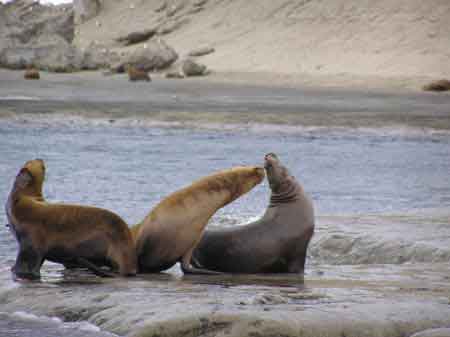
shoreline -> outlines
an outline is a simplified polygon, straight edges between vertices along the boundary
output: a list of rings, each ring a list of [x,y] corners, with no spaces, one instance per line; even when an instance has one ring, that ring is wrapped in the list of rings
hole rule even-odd
[[[329,82],[330,87],[302,83],[285,79],[269,81],[270,75],[258,75],[241,78],[235,73],[216,75],[210,77],[176,80],[164,79],[161,74],[156,75],[152,83],[130,83],[125,75],[104,76],[99,72],[91,72],[68,74],[43,73],[41,81],[23,81],[23,71],[0,70],[0,84],[1,98],[0,119],[5,119],[34,116],[54,116],[82,118],[97,118],[118,121],[135,120],[165,125],[202,127],[211,128],[239,125],[247,129],[252,125],[270,125],[280,129],[301,128],[397,129],[408,128],[415,130],[435,130],[439,132],[450,130],[450,95],[446,93],[428,93],[387,89],[365,89],[360,87],[344,86],[335,87]]]

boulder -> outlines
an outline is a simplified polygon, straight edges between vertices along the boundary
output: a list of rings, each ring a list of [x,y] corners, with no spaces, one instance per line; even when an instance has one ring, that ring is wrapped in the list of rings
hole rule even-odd
[[[188,53],[189,56],[196,57],[207,55],[212,53],[216,51],[215,50],[213,47],[205,46],[206,47],[201,47],[193,50]]]
[[[67,72],[85,69],[97,69],[97,64],[89,52],[79,50],[71,44],[74,37],[74,11],[71,5],[50,6],[42,5],[37,2],[25,0],[17,0],[0,7],[0,66],[13,69],[24,69],[30,66],[45,70]]]
[[[168,72],[165,74],[165,78],[172,79],[183,79],[184,77],[184,76],[181,72],[177,71],[170,71],[172,72]]]
[[[183,73],[186,77],[193,76],[201,76],[206,75],[206,73],[207,69],[205,65],[197,63],[191,59],[187,59],[182,62],[181,68]]]
[[[74,0],[74,4],[75,22],[77,24],[81,24],[89,20],[98,15],[99,12],[101,7],[100,2],[99,0]]]
[[[144,48],[144,46],[136,49],[132,52],[123,56],[119,62],[111,66],[111,69],[117,72],[123,72],[126,65],[131,65],[143,71],[147,71],[161,70],[167,68],[171,65],[178,59],[178,55],[173,48],[167,45],[164,41],[160,39],[156,41],[149,41]]]
[[[423,90],[426,91],[446,91],[450,90],[450,81],[445,79],[440,79],[442,80],[437,80],[430,83],[424,86],[423,85]]]

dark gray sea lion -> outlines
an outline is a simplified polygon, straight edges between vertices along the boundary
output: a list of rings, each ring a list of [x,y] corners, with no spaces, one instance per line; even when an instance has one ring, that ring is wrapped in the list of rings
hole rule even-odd
[[[281,163],[275,154],[271,153],[265,156],[265,168],[271,191],[270,202],[263,217],[257,221],[241,227],[222,230],[209,230],[205,232],[203,237],[193,254],[192,264],[197,267],[216,271],[234,273],[303,273],[308,245],[314,232],[314,214],[312,202],[298,182]]]
[[[205,227],[210,219],[218,209],[228,204],[249,191],[263,180],[265,175],[263,167],[237,167],[221,171],[198,180],[186,187],[173,193],[161,201],[140,224],[133,227],[132,231],[136,244],[139,272],[159,272],[167,269],[179,262],[184,273],[198,273],[207,274],[212,272],[202,269],[192,267],[190,263],[193,250],[201,238]]]
[[[83,266],[102,276],[109,276],[113,274],[101,270],[99,266],[107,266],[118,270],[121,275],[135,275],[137,266],[134,245],[130,230],[127,225],[118,215],[103,209],[92,207],[56,203],[52,204],[45,201],[42,192],[42,188],[45,177],[45,166],[43,160],[38,159],[27,162],[22,168],[15,179],[13,187],[6,204],[6,212],[10,229],[18,241],[19,249],[15,264],[12,269],[13,273],[20,278],[35,279],[40,277],[40,270],[42,263],[46,260],[72,266]]]

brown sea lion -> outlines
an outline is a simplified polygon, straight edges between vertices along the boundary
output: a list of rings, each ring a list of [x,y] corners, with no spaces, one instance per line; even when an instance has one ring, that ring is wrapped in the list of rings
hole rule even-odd
[[[132,232],[135,239],[138,259],[138,272],[159,272],[167,269],[179,262],[184,273],[212,273],[209,271],[192,267],[190,263],[192,252],[201,237],[205,227],[209,220],[218,209],[233,201],[250,190],[264,179],[264,169],[260,167],[237,167],[221,171],[198,180],[189,186],[173,193],[161,201],[141,223],[132,228]]]
[[[150,76],[149,76],[148,72],[144,71],[141,70],[131,65],[127,65],[125,69],[127,71],[129,79],[129,81],[145,81],[150,82],[151,80]]]
[[[206,231],[202,239],[193,253],[193,265],[197,267],[216,271],[234,273],[303,273],[308,245],[314,231],[314,214],[312,202],[298,182],[281,163],[275,154],[271,153],[265,156],[265,168],[271,191],[270,201],[265,213],[261,219],[247,225],[236,228]]]
[[[98,266],[108,266],[114,269],[118,269],[121,275],[134,275],[136,271],[136,258],[132,236],[127,224],[117,215],[109,211],[94,207],[63,204],[52,204],[45,201],[42,192],[42,187],[45,177],[45,166],[43,160],[37,159],[26,162],[19,172],[16,178],[6,204],[6,212],[10,229],[17,240],[19,245],[19,251],[12,271],[20,278],[36,279],[40,277],[40,268],[44,260],[70,265],[83,266],[89,268],[99,275],[106,276],[110,274],[101,270]]]
[[[24,79],[34,79],[32,80],[40,79],[40,75],[39,71],[35,68],[33,67],[31,67],[26,69],[24,75]]]

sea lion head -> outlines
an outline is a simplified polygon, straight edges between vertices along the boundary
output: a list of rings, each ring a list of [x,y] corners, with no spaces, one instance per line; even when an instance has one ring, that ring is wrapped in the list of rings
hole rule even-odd
[[[213,191],[221,191],[226,190],[230,191],[230,198],[227,203],[236,199],[249,191],[258,184],[261,183],[265,176],[265,172],[262,167],[250,166],[238,166],[218,173],[211,176],[206,181],[208,185],[208,190]]]
[[[232,173],[235,172],[238,177],[236,178],[240,183],[240,191],[242,195],[250,191],[254,187],[263,181],[265,174],[264,168],[255,166],[246,166],[244,167],[236,167],[232,169]]]
[[[267,153],[265,157],[264,167],[266,171],[269,185],[273,193],[278,194],[282,193],[292,188],[293,183],[296,181],[294,177],[290,175],[289,171],[280,161],[276,154],[272,153]]]
[[[19,172],[17,176],[14,185],[14,189],[34,196],[42,197],[42,188],[45,177],[45,165],[43,159],[35,159],[26,162]]]

